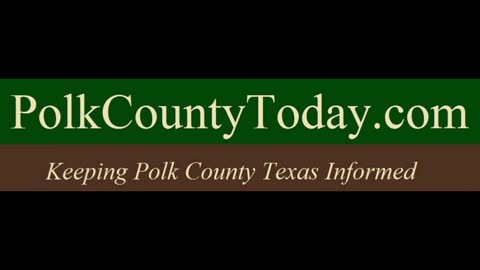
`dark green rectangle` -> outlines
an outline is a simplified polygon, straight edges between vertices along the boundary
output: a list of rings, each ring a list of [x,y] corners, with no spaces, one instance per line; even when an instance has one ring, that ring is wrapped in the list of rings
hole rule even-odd
[[[59,143],[148,144],[212,143],[216,144],[245,143],[272,144],[276,143],[313,144],[335,143],[344,144],[391,144],[404,143],[423,144],[480,143],[480,79],[1,79],[0,84],[0,143],[7,144]],[[66,129],[66,94],[73,94],[74,100],[73,124],[78,127],[78,99],[74,97],[85,93],[86,105],[102,106],[106,99],[117,94],[132,95],[132,107],[126,101],[119,99],[112,104],[110,115],[112,121],[119,125],[125,124],[134,119],[136,110],[144,104],[156,108],[160,105],[172,106],[203,105],[206,110],[206,129],[164,129],[161,124],[162,116],[158,109],[158,123],[147,131],[134,124],[124,130],[117,130],[107,127],[100,108],[92,113],[92,118],[102,129]],[[345,110],[346,129],[308,129],[302,124],[301,113],[306,107],[317,103],[315,97],[322,93],[323,103],[323,125],[329,120],[328,108],[333,105],[341,105]],[[466,129],[434,129],[435,114],[430,108],[437,105],[462,106],[466,109]],[[233,114],[240,110],[234,106],[246,105],[234,135],[226,141],[222,135],[230,132],[231,128],[227,116],[219,110],[217,122],[223,126],[218,129],[212,128],[212,117],[208,107],[216,99],[218,106],[233,106]],[[37,100],[36,112],[23,116],[22,124],[26,129],[12,129],[15,125],[15,99],[12,95],[29,95]],[[293,129],[281,129],[277,119],[278,110],[285,105],[291,105],[298,109],[300,116],[299,124]],[[51,130],[43,128],[39,121],[39,111],[48,104],[58,107],[62,114],[59,126]],[[419,129],[411,128],[407,122],[408,109],[419,104],[429,112],[426,127]],[[257,103],[253,100],[247,103],[247,95],[275,95],[275,103],[265,100],[265,125],[269,129],[256,129],[258,116]],[[354,118],[347,106],[359,106],[359,112],[364,113],[363,106],[371,106],[362,129],[356,139],[350,139],[348,134],[355,134],[358,128]],[[395,123],[405,122],[400,129],[388,128],[385,122],[385,112],[392,105],[402,106],[405,110],[403,114],[393,110],[392,119]],[[414,124],[421,125],[423,119],[421,110],[417,108],[412,117]],[[442,128],[447,126],[448,118],[443,111],[438,118]],[[53,112],[47,108],[46,115],[47,124],[54,125]],[[460,127],[460,114],[456,111],[452,120],[454,127]],[[285,119],[286,124],[292,123],[291,113],[287,111]],[[307,117],[311,123],[316,122],[316,114],[312,113]],[[146,122],[150,120],[144,113],[141,119]],[[185,126],[184,112],[182,108],[182,125]],[[171,108],[170,117],[175,112]],[[374,128],[378,122],[380,129]],[[195,126],[200,123],[194,119]],[[170,124],[173,118],[168,118]]]

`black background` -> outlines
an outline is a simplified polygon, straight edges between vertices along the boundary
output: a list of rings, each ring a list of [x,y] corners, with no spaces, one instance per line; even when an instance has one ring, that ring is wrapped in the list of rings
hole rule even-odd
[[[273,40],[268,37],[252,37],[246,40],[223,36],[190,38],[186,37],[139,40],[113,40],[106,37],[86,39],[52,39],[48,37],[3,43],[0,60],[0,77],[5,78],[473,78],[480,77],[480,59],[474,36],[468,35],[469,39],[438,39],[420,35],[412,36],[408,35],[396,38],[383,36],[315,36],[309,33],[310,39],[285,38],[281,40]]]
[[[273,39],[269,37],[234,38],[221,35],[214,39],[209,36],[179,39],[162,36],[147,40],[137,39],[133,42],[105,37],[67,39],[63,37],[54,39],[49,36],[33,37],[29,36],[17,42],[13,38],[2,44],[0,63],[0,77],[5,78],[476,78],[480,78],[480,65],[477,46],[472,41],[455,38],[447,43],[448,38],[436,39],[423,34],[412,36],[408,33],[398,38],[394,32],[389,38],[380,33],[369,36],[326,36],[309,32],[310,39],[289,38]],[[477,199],[469,195],[461,199],[445,200],[444,196],[432,195],[425,199],[425,194],[376,193],[367,197],[362,194],[323,194],[302,193],[295,196],[271,195],[252,193],[246,197],[230,193],[211,195],[184,193],[155,194],[149,193],[131,193],[130,200],[118,194],[92,194],[80,197],[77,193],[58,193],[51,197],[37,196],[34,204],[22,199],[8,200],[6,196],[4,203],[23,205],[15,214],[42,210],[77,217],[88,216],[92,213],[101,213],[102,220],[128,217],[132,213],[153,219],[168,216],[167,222],[177,215],[192,219],[188,223],[193,231],[207,216],[221,219],[230,218],[220,225],[233,227],[250,215],[259,215],[264,222],[277,217],[276,226],[290,217],[301,226],[312,229],[313,219],[325,223],[336,220],[335,216],[348,217],[352,223],[344,223],[345,231],[355,231],[355,226],[361,226],[366,217],[388,217],[385,222],[372,224],[373,228],[388,226],[392,228],[414,212],[420,213],[422,217],[444,215],[445,211],[456,213],[466,207],[475,205]],[[259,228],[260,222],[243,225]],[[410,224],[418,229],[418,222]]]

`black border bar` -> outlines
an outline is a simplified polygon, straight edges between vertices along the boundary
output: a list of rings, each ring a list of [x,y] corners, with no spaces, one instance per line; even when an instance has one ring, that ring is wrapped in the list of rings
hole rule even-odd
[[[117,66],[113,67],[100,67],[96,66],[88,67],[81,67],[63,66],[57,67],[39,66],[37,67],[0,67],[0,78],[480,78],[480,66],[475,68],[447,67],[449,68],[435,67],[412,67],[405,68],[391,67],[370,67],[366,66],[352,67],[262,67],[217,67],[201,66],[141,67],[135,66],[121,67]]]

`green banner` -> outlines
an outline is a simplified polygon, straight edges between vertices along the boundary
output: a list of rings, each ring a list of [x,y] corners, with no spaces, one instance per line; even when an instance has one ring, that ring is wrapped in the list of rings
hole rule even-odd
[[[180,79],[0,79],[0,144],[7,144],[277,144],[480,144],[480,80],[476,79]]]

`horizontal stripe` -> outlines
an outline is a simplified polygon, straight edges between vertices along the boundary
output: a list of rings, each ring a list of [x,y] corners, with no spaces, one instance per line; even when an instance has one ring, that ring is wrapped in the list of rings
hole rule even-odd
[[[313,79],[273,79],[269,80],[239,79],[160,79],[146,80],[42,79],[34,80],[2,79],[0,85],[0,143],[7,144],[191,144],[273,144],[277,143],[306,144],[443,144],[451,143],[462,144],[480,143],[480,80],[456,79],[447,80],[383,79]],[[261,113],[259,95],[265,96]]]
[[[0,190],[6,191],[480,191],[478,164],[479,145],[0,145],[0,160],[2,167],[0,178]]]

